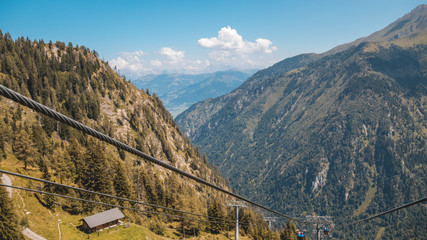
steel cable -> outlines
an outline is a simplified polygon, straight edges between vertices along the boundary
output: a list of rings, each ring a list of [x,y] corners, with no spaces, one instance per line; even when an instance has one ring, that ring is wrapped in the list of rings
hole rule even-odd
[[[58,186],[75,190],[89,193],[94,194],[101,196],[112,198],[119,200],[126,201],[132,203],[143,205],[151,207],[159,208],[172,211],[181,213],[186,214],[213,219],[225,220],[230,222],[234,222],[235,221],[223,219],[211,216],[200,214],[185,211],[171,208],[157,205],[148,203],[146,203],[135,200],[124,198],[108,194],[98,192],[76,187],[71,186],[54,182],[47,180],[37,178],[8,171],[0,169],[0,173],[2,173],[10,175],[27,179],[35,181],[41,182]]]
[[[301,222],[296,219],[271,209],[261,205],[246,198],[208,182],[200,178],[186,172],[166,163],[128,145],[116,140],[77,121],[64,115],[41,104],[18,93],[0,84],[0,94],[18,103],[28,107],[34,110],[50,117],[67,125],[94,137],[142,158],[155,164],[163,167],[202,184],[210,187],[231,196],[244,201],[265,210],[285,218],[298,222]]]
[[[357,224],[366,221],[371,220],[378,217],[391,213],[398,210],[418,204],[422,202],[427,201],[427,197],[423,197],[425,198],[420,199],[404,205],[397,207],[392,209],[375,215],[361,220],[356,221],[350,224],[351,225]]]
[[[159,212],[152,211],[139,209],[112,204],[90,200],[73,197],[69,196],[52,193],[33,189],[16,186],[3,184],[0,183],[0,186],[12,188],[36,193],[49,195],[73,200],[80,201],[107,206],[120,208],[135,211],[152,214],[156,214],[165,216],[183,218],[195,220],[208,222],[219,223],[229,225],[234,225],[234,222],[229,222],[230,220],[219,218],[216,219],[220,221],[213,221],[200,219],[189,217],[177,215],[175,215]],[[243,225],[247,225],[249,223],[242,223]],[[218,222],[221,221],[223,222]]]

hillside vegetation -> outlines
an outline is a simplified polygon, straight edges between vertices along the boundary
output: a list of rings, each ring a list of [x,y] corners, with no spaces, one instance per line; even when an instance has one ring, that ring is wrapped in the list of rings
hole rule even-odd
[[[347,224],[353,221],[427,196],[427,55],[426,20],[427,6],[423,5],[376,34],[374,38],[365,39],[379,42],[360,42],[323,54],[306,54],[287,59],[255,74],[240,87],[227,95],[196,104],[175,119],[182,129],[219,168],[241,194],[255,193],[255,199],[277,210],[302,216],[314,214],[333,216],[336,223],[334,237],[341,239],[355,239],[362,236],[368,239],[416,239],[427,234],[425,206],[419,205],[382,219],[377,219],[351,230]],[[392,32],[396,37],[388,38]]]
[[[104,62],[99,59],[96,52],[71,43],[34,41],[21,37],[15,40],[7,33],[0,33],[0,80],[1,84],[104,133],[183,170],[227,189],[228,183],[209,165],[207,160],[181,131],[155,94],[139,90],[116,73]],[[235,211],[227,206],[227,197],[203,186],[86,135],[7,99],[0,97],[0,168],[65,184],[176,209],[233,220]],[[0,193],[1,204],[0,232],[19,235],[21,226],[26,226],[47,239],[56,239],[62,229],[62,237],[68,239],[80,239],[83,232],[78,229],[79,219],[107,209],[98,205],[44,195],[15,190],[11,202],[1,188]],[[111,240],[122,233],[125,239],[140,239],[145,236],[152,239],[171,238],[181,238],[184,234],[204,238],[213,234],[221,238],[229,230],[229,226],[211,221],[163,216],[154,214],[142,214],[124,209],[127,220],[133,223],[130,228],[111,235]],[[16,185],[86,199],[171,214],[176,212],[162,210],[43,184],[14,177],[12,181]],[[251,209],[245,209],[240,220],[249,224],[242,226],[242,234],[254,239],[278,237],[277,233],[270,232],[260,213]],[[18,239],[10,235],[7,239]]]

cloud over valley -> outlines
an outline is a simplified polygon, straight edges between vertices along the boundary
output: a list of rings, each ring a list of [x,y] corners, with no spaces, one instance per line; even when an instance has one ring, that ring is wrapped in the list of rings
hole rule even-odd
[[[238,69],[242,70],[262,68],[266,67],[274,63],[271,57],[272,53],[277,49],[269,39],[259,38],[253,42],[245,40],[236,30],[228,26],[220,29],[217,36],[208,38],[200,38],[197,42],[203,53],[197,57],[191,57],[190,53],[191,49],[182,50],[169,47],[163,47],[156,51],[150,53],[140,50],[132,52],[120,52],[118,57],[108,61],[113,68],[115,67],[123,73],[133,78],[148,74],[175,73],[187,73],[192,74],[216,71],[230,69]]]

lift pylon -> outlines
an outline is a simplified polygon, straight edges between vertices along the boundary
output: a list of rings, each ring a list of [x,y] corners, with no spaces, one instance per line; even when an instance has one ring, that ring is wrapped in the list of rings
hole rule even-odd
[[[235,207],[236,211],[236,222],[235,239],[238,240],[239,238],[239,219],[238,221],[239,213],[239,207],[247,207],[245,203],[241,201],[230,201],[228,206],[231,207]]]
[[[304,222],[306,225],[313,224],[314,228],[315,226],[315,231],[317,240],[321,240],[322,236],[326,236],[328,235],[330,230],[334,227],[334,224],[331,216],[306,216],[306,218]],[[323,229],[323,234],[321,234],[321,232]]]
[[[264,221],[268,222],[269,224],[269,228],[271,231],[272,223],[273,222],[277,221],[276,220],[276,218],[274,217],[264,217]]]

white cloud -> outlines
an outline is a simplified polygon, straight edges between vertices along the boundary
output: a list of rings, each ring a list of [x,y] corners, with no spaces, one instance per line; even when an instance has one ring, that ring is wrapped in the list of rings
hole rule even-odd
[[[176,73],[201,73],[205,71],[206,67],[210,64],[209,60],[201,60],[199,59],[193,60],[185,58],[185,52],[180,50],[175,50],[169,47],[164,47],[150,54],[144,52],[140,50],[133,52],[121,52],[118,57],[109,61],[110,66],[114,68],[115,67],[130,78],[136,78],[146,74]]]
[[[192,59],[187,57],[184,50],[180,50],[169,47],[163,47],[156,51],[148,53],[140,50],[132,52],[121,52],[118,57],[109,61],[112,67],[116,67],[130,78],[137,78],[143,75],[150,74],[173,73],[183,73],[192,74],[231,69],[238,69],[242,70],[262,68],[269,66],[275,62],[272,58],[272,54],[276,49],[270,40],[262,38],[257,38],[254,42],[246,41],[237,31],[229,26],[221,28],[217,37],[205,38],[200,38],[197,45],[210,50],[205,56],[198,59]]]
[[[237,30],[233,29],[229,26],[221,28],[221,29],[218,33],[218,37],[206,38],[202,38],[198,40],[198,44],[202,47],[228,51],[234,51],[238,53],[250,53],[260,51],[258,52],[270,53],[277,49],[275,46],[272,46],[272,42],[270,40],[261,38],[256,39],[256,42],[251,42],[243,40],[242,36],[237,33]]]
[[[120,54],[121,56],[115,59],[110,60],[109,62],[110,66],[115,67],[116,67],[120,70],[129,70],[135,72],[137,72],[143,69],[143,66],[141,62],[139,57],[143,55],[141,50],[136,52],[130,53],[122,53]]]
[[[273,63],[273,62],[266,59],[266,57],[270,58],[272,53],[277,49],[269,39],[259,38],[252,42],[244,40],[242,36],[236,30],[228,26],[220,29],[217,37],[205,38],[198,39],[198,45],[204,48],[211,49],[211,51],[208,55],[212,65],[221,66],[228,66],[229,68],[244,69],[251,69],[267,67]]]
[[[277,47],[273,46],[272,47],[272,42],[270,40],[261,38],[257,38],[259,39],[256,39],[256,49],[262,51],[264,51],[266,53],[271,53],[276,50],[277,50]]]
[[[141,50],[137,50],[139,51],[131,52],[122,52],[121,55],[128,57],[139,57],[147,54]]]
[[[211,48],[232,49],[241,49],[245,47],[245,43],[243,40],[242,36],[238,34],[236,30],[231,28],[230,26],[221,29],[218,33],[218,37],[206,38],[202,38],[198,40],[199,45],[206,48]]]
[[[161,67],[162,66],[162,62],[160,60],[156,59],[155,60],[151,60],[150,63],[152,66],[157,67]]]
[[[160,54],[166,56],[169,60],[170,61],[175,63],[178,62],[182,61],[184,58],[184,52],[182,51],[176,51],[171,48],[167,47],[164,47],[160,49]]]

